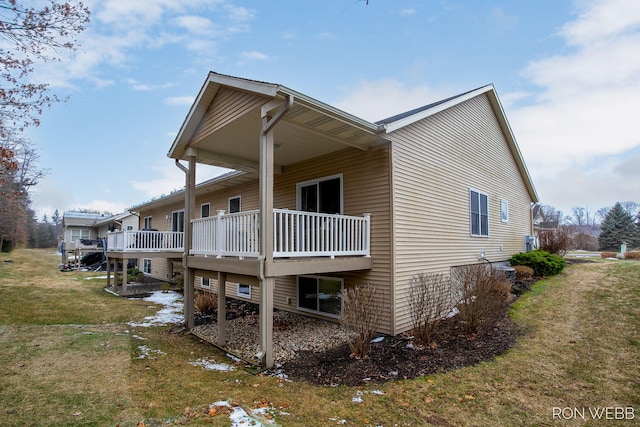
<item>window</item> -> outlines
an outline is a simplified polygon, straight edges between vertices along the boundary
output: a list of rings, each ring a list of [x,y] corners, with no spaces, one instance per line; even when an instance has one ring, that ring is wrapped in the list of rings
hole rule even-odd
[[[343,287],[343,280],[338,278],[323,277],[317,276],[299,276],[297,285],[298,291],[298,309],[305,311],[309,311],[336,317],[341,314],[342,308],[341,294]]]
[[[172,212],[172,232],[184,232],[184,210],[178,210],[180,211],[176,211]]]
[[[237,286],[237,296],[245,298],[251,298],[251,286],[246,284],[238,283]]]
[[[79,239],[90,239],[90,230],[86,229],[71,229],[71,241],[75,241]]]
[[[143,273],[147,274],[151,274],[152,271],[151,266],[151,259],[149,259],[145,258],[144,260],[143,258]]]
[[[234,213],[241,212],[241,198],[240,196],[236,196],[228,199],[228,213]]]
[[[144,217],[143,222],[143,228],[145,229],[149,229],[153,228],[152,225],[152,217],[150,216],[146,216],[148,217]]]
[[[470,220],[471,236],[489,236],[488,223],[488,195],[474,190],[470,190]]]
[[[198,277],[198,284],[200,288],[204,288],[209,289],[211,288],[211,279],[207,279],[202,277]]]
[[[208,203],[206,203],[201,205],[201,213],[200,217],[203,218],[209,217],[210,215],[210,204]]]
[[[502,199],[501,202],[501,221],[504,222],[508,222],[509,220],[509,208],[508,210],[509,205],[507,200]]]
[[[332,176],[297,184],[297,209],[301,211],[336,214],[342,214],[343,207],[342,186],[342,174]]]

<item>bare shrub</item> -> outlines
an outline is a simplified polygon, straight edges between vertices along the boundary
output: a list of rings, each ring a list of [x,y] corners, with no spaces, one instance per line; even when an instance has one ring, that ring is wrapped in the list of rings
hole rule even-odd
[[[543,250],[552,254],[564,256],[569,249],[572,243],[569,228],[563,227],[555,230],[541,230],[538,237],[539,245],[539,249]]]
[[[521,265],[517,265],[513,267],[515,271],[515,277],[516,281],[531,280],[533,279],[534,270],[531,268],[527,266]]]
[[[353,356],[358,359],[365,358],[369,351],[371,341],[374,337],[379,326],[379,322],[383,307],[383,300],[377,289],[371,285],[361,285],[344,289],[342,293],[343,311],[341,317],[341,321],[343,325],[353,330],[355,334],[349,341],[349,345]]]
[[[217,294],[212,292],[204,291],[197,291],[195,295],[195,299],[194,304],[196,310],[200,313],[204,315],[214,315],[217,311],[217,305],[218,301]]]
[[[624,253],[624,258],[627,259],[631,259],[636,260],[640,259],[640,251],[630,251]]]
[[[452,280],[455,284],[457,289],[458,302],[456,306],[459,311],[460,318],[464,323],[465,333],[473,334],[479,331],[480,327],[493,321],[498,316],[505,305],[511,291],[511,287],[504,272],[485,264],[473,264],[452,268]]]
[[[409,285],[408,303],[412,325],[412,332],[415,342],[419,345],[432,345],[434,336],[441,322],[451,310],[451,297],[450,280],[440,273],[420,273],[411,277]]]
[[[616,258],[617,254],[616,252],[601,252],[600,254],[601,258],[605,259],[606,258]]]

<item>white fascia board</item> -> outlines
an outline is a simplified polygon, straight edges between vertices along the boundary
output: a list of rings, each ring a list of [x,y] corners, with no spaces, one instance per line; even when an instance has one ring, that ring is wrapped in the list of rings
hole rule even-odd
[[[453,106],[466,101],[481,94],[494,90],[493,85],[487,85],[438,105],[419,112],[415,114],[385,125],[386,132],[390,133],[401,128],[450,108]]]
[[[190,133],[195,131],[196,124],[191,131],[188,130],[190,125],[194,120],[199,122],[220,87],[223,86],[235,88],[239,90],[250,92],[269,97],[275,97],[277,94],[278,86],[273,84],[258,82],[240,78],[210,72],[206,79],[188,113],[167,155],[168,157],[173,158],[180,159],[184,153],[178,153],[178,149],[182,144],[186,144],[186,139],[190,138]]]

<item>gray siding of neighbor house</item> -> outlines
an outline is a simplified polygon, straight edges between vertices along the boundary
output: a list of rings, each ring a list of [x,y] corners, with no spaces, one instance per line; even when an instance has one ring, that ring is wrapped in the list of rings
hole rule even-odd
[[[477,263],[483,251],[491,262],[507,260],[514,254],[524,250],[525,235],[532,234],[530,206],[531,198],[487,97],[483,94],[404,127],[388,135],[392,141],[394,233],[395,287],[394,303],[396,307],[394,332],[400,332],[411,328],[407,304],[407,293],[411,277],[420,272],[449,273],[452,266]],[[488,198],[489,237],[470,236],[470,189],[486,193]],[[508,223],[501,220],[501,200],[508,200]]]

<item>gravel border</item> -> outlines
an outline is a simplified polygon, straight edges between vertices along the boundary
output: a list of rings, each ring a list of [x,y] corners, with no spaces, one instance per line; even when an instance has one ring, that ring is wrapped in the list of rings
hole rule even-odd
[[[348,341],[350,334],[343,326],[337,323],[305,316],[295,313],[283,311],[274,311],[273,346],[275,364],[281,364],[296,357],[298,351],[304,350],[317,351],[323,351],[340,346]],[[260,360],[256,356],[259,351],[259,315],[251,314],[226,321],[226,351],[250,363],[259,364]],[[217,346],[217,322],[195,326],[191,332],[196,336]]]

